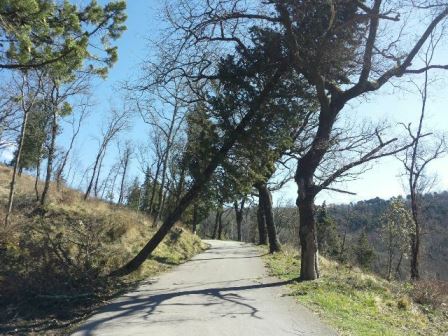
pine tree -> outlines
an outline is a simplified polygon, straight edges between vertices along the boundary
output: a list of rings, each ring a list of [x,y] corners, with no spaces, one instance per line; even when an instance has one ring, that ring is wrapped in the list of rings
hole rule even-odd
[[[142,193],[142,189],[139,182],[138,178],[136,177],[133,182],[129,188],[126,204],[129,208],[136,210],[141,210]]]
[[[341,239],[335,222],[328,213],[325,201],[318,209],[316,218],[317,230],[318,247],[321,254],[326,256],[335,257],[339,256],[341,249]]]
[[[374,250],[368,239],[367,233],[364,229],[359,236],[357,243],[358,244],[354,247],[354,251],[356,259],[358,263],[361,267],[366,269],[370,269],[373,260],[375,255]]]

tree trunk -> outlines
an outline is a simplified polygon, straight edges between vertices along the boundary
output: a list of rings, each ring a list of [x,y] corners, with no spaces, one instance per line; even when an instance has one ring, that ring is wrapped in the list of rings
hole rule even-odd
[[[170,188],[170,182],[168,182],[167,186],[162,196],[162,198],[160,208],[157,217],[159,219],[163,219],[165,210],[165,204],[168,197],[168,193]]]
[[[314,210],[314,193],[308,188],[312,188],[312,178],[305,179],[301,174],[296,174],[296,181],[299,187],[297,203],[299,208],[300,223],[299,234],[301,249],[301,263],[300,280],[314,280],[319,277],[318,258],[318,253],[316,227]]]
[[[43,191],[41,195],[40,202],[41,205],[44,205],[46,201],[50,185],[51,178],[53,166],[53,162],[55,153],[55,148],[57,132],[58,127],[57,122],[57,112],[55,109],[53,113],[50,145],[48,149],[48,154],[46,174],[45,182]]]
[[[241,120],[237,127],[227,134],[221,148],[213,156],[204,170],[199,179],[194,182],[188,191],[180,200],[176,207],[169,214],[162,225],[154,235],[135,257],[122,267],[111,273],[110,276],[121,276],[126,275],[136,270],[148,257],[160,243],[168,233],[172,227],[181,217],[186,208],[199,196],[219,164],[224,160],[229,151],[245,132],[244,131],[264,103],[269,93],[277,84],[282,73],[278,72],[274,76],[266,85],[259,96],[255,97],[251,104],[248,112]]]
[[[222,220],[223,212],[222,210],[219,214],[218,221],[218,226],[217,239],[220,240],[222,239],[222,233],[223,229]]]
[[[316,280],[319,276],[318,257],[317,236],[314,209],[314,202],[316,194],[320,191],[314,183],[314,175],[330,145],[330,139],[331,133],[336,117],[344,104],[336,102],[330,106],[326,104],[321,105],[319,116],[319,125],[314,139],[308,152],[299,159],[298,162],[295,177],[295,181],[298,187],[298,197],[296,203],[299,209],[300,223],[299,235],[301,246],[301,272],[300,276],[301,280]]]
[[[19,144],[18,148],[16,152],[15,160],[12,177],[10,184],[10,187],[8,201],[8,206],[7,211],[4,222],[5,226],[7,226],[9,221],[9,217],[12,211],[13,202],[16,183],[17,172],[19,168],[20,162],[24,141],[26,131],[26,127],[28,119],[28,115],[29,115],[28,111],[24,111],[24,114],[22,122],[21,129]]]
[[[36,167],[36,172],[34,188],[35,189],[36,201],[39,201],[39,195],[38,184],[40,176],[40,166],[41,162],[40,161],[40,157],[38,157]]]
[[[262,206],[265,219],[266,223],[267,232],[269,243],[269,247],[270,253],[278,252],[281,251],[280,243],[279,243],[275,224],[274,219],[272,207],[272,198],[271,193],[267,187],[265,183],[260,183],[256,186],[259,192],[260,202]]]
[[[97,172],[93,189],[94,191],[94,196],[97,197],[98,197],[99,191],[99,187],[98,189],[100,176],[101,175],[101,171],[103,166],[103,162],[106,152],[104,151],[102,156],[101,157],[98,167]]]
[[[392,271],[393,253],[393,240],[392,233],[390,233],[389,235],[389,239],[388,258],[388,263],[387,276],[387,280],[391,281]]]
[[[197,224],[198,211],[197,210],[197,204],[195,203],[193,207],[193,211],[192,226],[192,230],[194,234],[196,234]]]
[[[120,185],[120,191],[119,195],[118,204],[122,204],[124,200],[124,187],[127,170],[129,162],[129,158],[125,158],[123,173]]]
[[[237,239],[238,241],[242,241],[242,227],[243,215],[245,199],[244,198],[241,202],[241,205],[239,205],[237,201],[234,201],[234,205],[235,213],[237,228]]]
[[[411,206],[412,214],[414,225],[414,231],[411,235],[411,280],[420,280],[419,267],[419,263],[420,241],[420,228],[417,199],[416,194],[411,192]]]
[[[220,210],[217,210],[216,213],[215,219],[215,223],[212,236],[212,239],[216,239],[218,230],[219,222],[219,216]]]
[[[400,255],[396,268],[395,273],[396,271],[396,275],[401,281],[401,266],[404,253],[402,252],[401,251]]]
[[[102,143],[95,159],[94,167],[93,168],[92,175],[89,182],[88,186],[83,198],[84,198],[85,201],[88,198],[93,187],[93,186],[97,173],[98,166],[100,162],[104,149],[105,151],[105,147],[104,142],[103,145]]]
[[[263,208],[261,204],[258,205],[257,214],[258,231],[259,239],[258,244],[261,245],[266,245],[267,241],[266,224],[265,216],[264,213]]]
[[[91,190],[93,186],[94,181],[96,174],[97,166],[99,162],[101,154],[101,150],[100,150],[96,157],[91,177],[87,188],[83,198],[85,200],[89,197]]]
[[[60,189],[62,180],[62,176],[65,168],[68,161],[68,158],[73,148],[76,139],[80,131],[82,123],[87,114],[85,109],[84,111],[83,109],[79,118],[76,130],[73,132],[68,149],[67,150],[64,155],[63,159],[56,173],[55,179],[56,181],[56,187],[59,192]]]
[[[158,162],[156,166],[156,171],[153,182],[151,186],[151,195],[148,207],[148,214],[151,216],[153,216],[154,212],[154,204],[155,200],[156,190],[158,179],[159,174],[160,172],[161,162]],[[154,226],[156,224],[155,220],[154,222]]]

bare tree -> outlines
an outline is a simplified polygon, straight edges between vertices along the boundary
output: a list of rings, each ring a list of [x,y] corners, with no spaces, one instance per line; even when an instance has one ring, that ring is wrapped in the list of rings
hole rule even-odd
[[[14,164],[9,191],[7,212],[4,221],[6,226],[8,225],[9,217],[11,213],[13,205],[16,182],[16,178],[20,162],[25,135],[28,117],[29,113],[35,104],[38,98],[41,89],[42,79],[39,74],[35,72],[31,73],[24,72],[20,74],[20,79],[17,80],[18,91],[18,95],[17,99],[21,107],[22,119],[19,138],[17,142],[17,148],[14,160]]]
[[[67,100],[71,97],[75,95],[85,94],[89,86],[88,79],[88,74],[83,73],[70,82],[65,82],[58,78],[53,77],[45,72],[44,77],[44,96],[48,110],[51,111],[50,131],[48,149],[48,154],[45,180],[43,190],[40,199],[40,204],[44,205],[47,199],[51,180],[53,173],[53,169],[56,153],[56,139],[60,129],[59,125],[61,117],[72,114],[72,107],[69,105]]]
[[[430,81],[428,71],[424,71],[424,76],[423,83],[421,87],[416,84],[421,100],[421,108],[417,126],[414,131],[411,124],[404,125],[412,144],[404,153],[397,156],[404,166],[405,174],[407,178],[407,186],[410,196],[413,225],[410,236],[411,257],[410,274],[412,280],[418,280],[421,276],[419,268],[420,250],[422,232],[421,203],[422,195],[431,188],[431,180],[427,172],[427,169],[431,162],[445,155],[448,151],[446,139],[444,135],[439,136],[428,133],[424,134],[424,125],[428,100],[428,93]],[[436,47],[441,38],[441,34],[437,37],[431,35],[430,43],[428,45],[423,60],[425,67],[430,69]]]
[[[72,132],[69,143],[67,148],[62,155],[61,161],[56,170],[55,174],[55,178],[57,189],[59,190],[61,186],[63,179],[64,171],[66,167],[71,153],[74,147],[75,142],[83,124],[86,118],[89,116],[91,104],[87,101],[82,102],[79,106],[79,112],[75,111],[72,115],[72,119],[67,122],[70,124]]]
[[[122,171],[122,175],[120,185],[120,189],[119,193],[118,204],[123,204],[125,197],[125,183],[130,162],[131,162],[133,151],[132,145],[130,141],[126,141],[122,148],[119,144],[120,168]]]
[[[184,101],[184,97],[186,93],[184,88],[180,81],[176,81],[171,85],[167,85],[155,88],[154,90],[143,90],[144,95],[139,94],[134,100],[143,119],[151,128],[153,139],[154,148],[153,153],[156,158],[156,166],[149,205],[149,213],[155,217],[155,223],[159,220],[163,212],[164,200],[164,193],[168,190],[167,186],[170,164],[173,157],[175,145],[178,139],[185,116],[187,106]],[[158,201],[158,208],[154,210],[154,202],[156,194]]]
[[[18,93],[13,90],[18,86],[14,84],[14,78],[9,82],[2,83],[0,90],[4,93],[0,98],[0,150],[9,150],[15,143],[21,128],[22,118],[21,108],[20,104],[17,104],[16,98]]]
[[[106,124],[102,130],[102,137],[100,140],[99,147],[95,159],[93,166],[91,175],[84,197],[85,201],[88,198],[95,184],[96,186],[99,176],[100,168],[102,164],[102,161],[111,142],[115,138],[123,131],[129,127],[130,111],[124,108],[120,110],[112,110],[109,118]]]

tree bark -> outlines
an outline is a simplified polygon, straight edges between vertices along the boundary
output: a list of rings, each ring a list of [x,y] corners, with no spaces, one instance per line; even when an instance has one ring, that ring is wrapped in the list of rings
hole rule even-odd
[[[266,223],[265,217],[262,205],[260,203],[258,206],[257,213],[258,233],[259,237],[258,244],[261,245],[266,245],[267,243]]]
[[[153,216],[154,212],[154,206],[156,191],[156,187],[157,187],[159,172],[160,174],[161,161],[158,161],[156,167],[156,172],[154,177],[153,182],[151,186],[151,196],[149,201],[148,210],[148,214],[151,216]],[[156,225],[156,221],[154,221],[154,225]]]
[[[243,215],[245,200],[244,198],[241,202],[240,206],[237,201],[234,201],[234,206],[236,219],[237,229],[237,239],[238,241],[242,241],[242,227]]]
[[[216,239],[218,230],[219,222],[220,210],[217,210],[216,213],[215,219],[215,223],[212,236],[212,239]]]
[[[96,176],[93,189],[95,198],[96,197],[98,197],[99,191],[99,181],[101,173],[101,171],[103,166],[103,162],[106,152],[104,151],[102,156],[98,165]]]
[[[413,192],[411,192],[411,206],[412,214],[414,225],[414,231],[411,235],[411,280],[420,280],[419,265],[420,241],[420,224],[419,219],[417,199],[417,195]]]
[[[56,140],[58,127],[57,122],[57,109],[54,107],[52,118],[51,137],[50,144],[48,150],[48,154],[46,174],[44,188],[41,195],[40,200],[40,205],[44,205],[46,201],[50,185],[51,178],[53,167],[53,160],[54,160]]]
[[[389,233],[389,237],[388,256],[388,265],[387,274],[387,278],[389,281],[391,280],[392,272],[393,252],[393,237],[392,233]]]
[[[269,249],[270,253],[278,252],[282,250],[278,238],[272,208],[272,197],[271,193],[267,187],[266,183],[258,183],[256,186],[258,190],[260,199],[260,203],[261,203],[266,223],[267,232],[269,243]]]
[[[39,195],[38,184],[40,176],[40,166],[41,162],[40,161],[40,157],[38,157],[36,167],[35,185],[34,186],[36,198],[36,201],[39,201]]]
[[[401,252],[396,268],[395,273],[396,271],[396,277],[397,275],[398,279],[401,279],[401,265],[404,253],[402,252]]]
[[[220,240],[222,239],[222,234],[223,228],[222,221],[223,211],[220,211],[218,219],[218,226],[217,239]]]
[[[121,180],[120,186],[120,190],[118,202],[120,204],[122,204],[124,200],[124,187],[127,170],[129,162],[129,158],[127,155],[125,158],[123,170],[123,174]]]
[[[93,187],[93,186],[97,173],[98,166],[100,162],[104,148],[104,144],[102,144],[96,156],[94,165],[91,178],[89,182],[88,186],[83,198],[84,198],[85,201],[88,198]]]
[[[65,168],[68,161],[68,158],[73,148],[76,139],[79,133],[81,128],[82,122],[87,114],[84,109],[79,118],[76,130],[73,132],[68,149],[67,150],[64,154],[61,164],[57,170],[55,175],[56,185],[57,190],[59,191],[61,187],[62,180],[62,176]]]
[[[301,260],[301,280],[316,280],[319,276],[319,272],[317,256],[318,249],[317,247],[316,226],[314,216],[314,204],[313,200],[307,200],[300,203],[299,207],[300,221],[300,227],[299,231],[300,241],[302,249]]]
[[[20,138],[18,148],[16,152],[15,160],[12,177],[10,184],[10,187],[8,201],[8,206],[7,211],[4,222],[5,226],[7,226],[9,222],[9,217],[12,211],[16,182],[17,172],[20,164],[20,160],[26,131],[26,127],[29,113],[29,109],[24,111],[24,114],[22,122],[21,129]]]
[[[320,98],[321,102],[319,117],[319,125],[316,134],[308,152],[299,159],[295,176],[295,181],[298,187],[298,195],[296,203],[299,209],[300,223],[299,235],[301,246],[301,267],[300,280],[316,280],[319,276],[317,234],[315,219],[314,199],[319,190],[314,183],[314,175],[330,145],[330,139],[331,133],[336,117],[343,106],[343,102],[331,102],[335,105],[330,106],[326,96]],[[325,91],[321,88],[322,93]]]

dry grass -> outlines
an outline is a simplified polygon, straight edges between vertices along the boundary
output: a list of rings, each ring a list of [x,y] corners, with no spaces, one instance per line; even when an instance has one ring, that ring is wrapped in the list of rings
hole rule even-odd
[[[389,335],[393,336],[402,335],[444,335],[448,330],[448,309],[446,309],[446,301],[442,302],[447,296],[446,285],[437,284],[437,291],[433,282],[430,286],[424,282],[415,284],[394,282],[389,282],[373,274],[367,274],[358,268],[345,265],[320,257],[321,277],[317,281],[295,282],[290,286],[292,296],[318,314],[343,335]],[[288,280],[297,278],[300,267],[300,259],[296,251],[287,249],[282,252],[266,257],[267,264],[272,274]],[[436,297],[442,300],[434,305]],[[418,300],[415,293],[419,293]]]
[[[99,304],[134,285],[141,280],[182,262],[202,250],[202,244],[199,238],[179,225],[169,234],[156,250],[151,258],[136,272],[127,277],[119,279],[111,279],[106,275],[135,255],[153,234],[156,229],[150,219],[140,213],[97,200],[84,201],[79,192],[65,188],[58,192],[52,187],[48,204],[42,209],[36,210],[37,205],[34,192],[34,178],[24,175],[18,179],[13,215],[8,227],[0,226],[0,263],[3,267],[0,271],[0,335],[17,328],[19,334],[54,334],[59,327],[63,334],[66,326],[82,318]],[[4,218],[6,208],[10,170],[0,165],[0,218]]]

